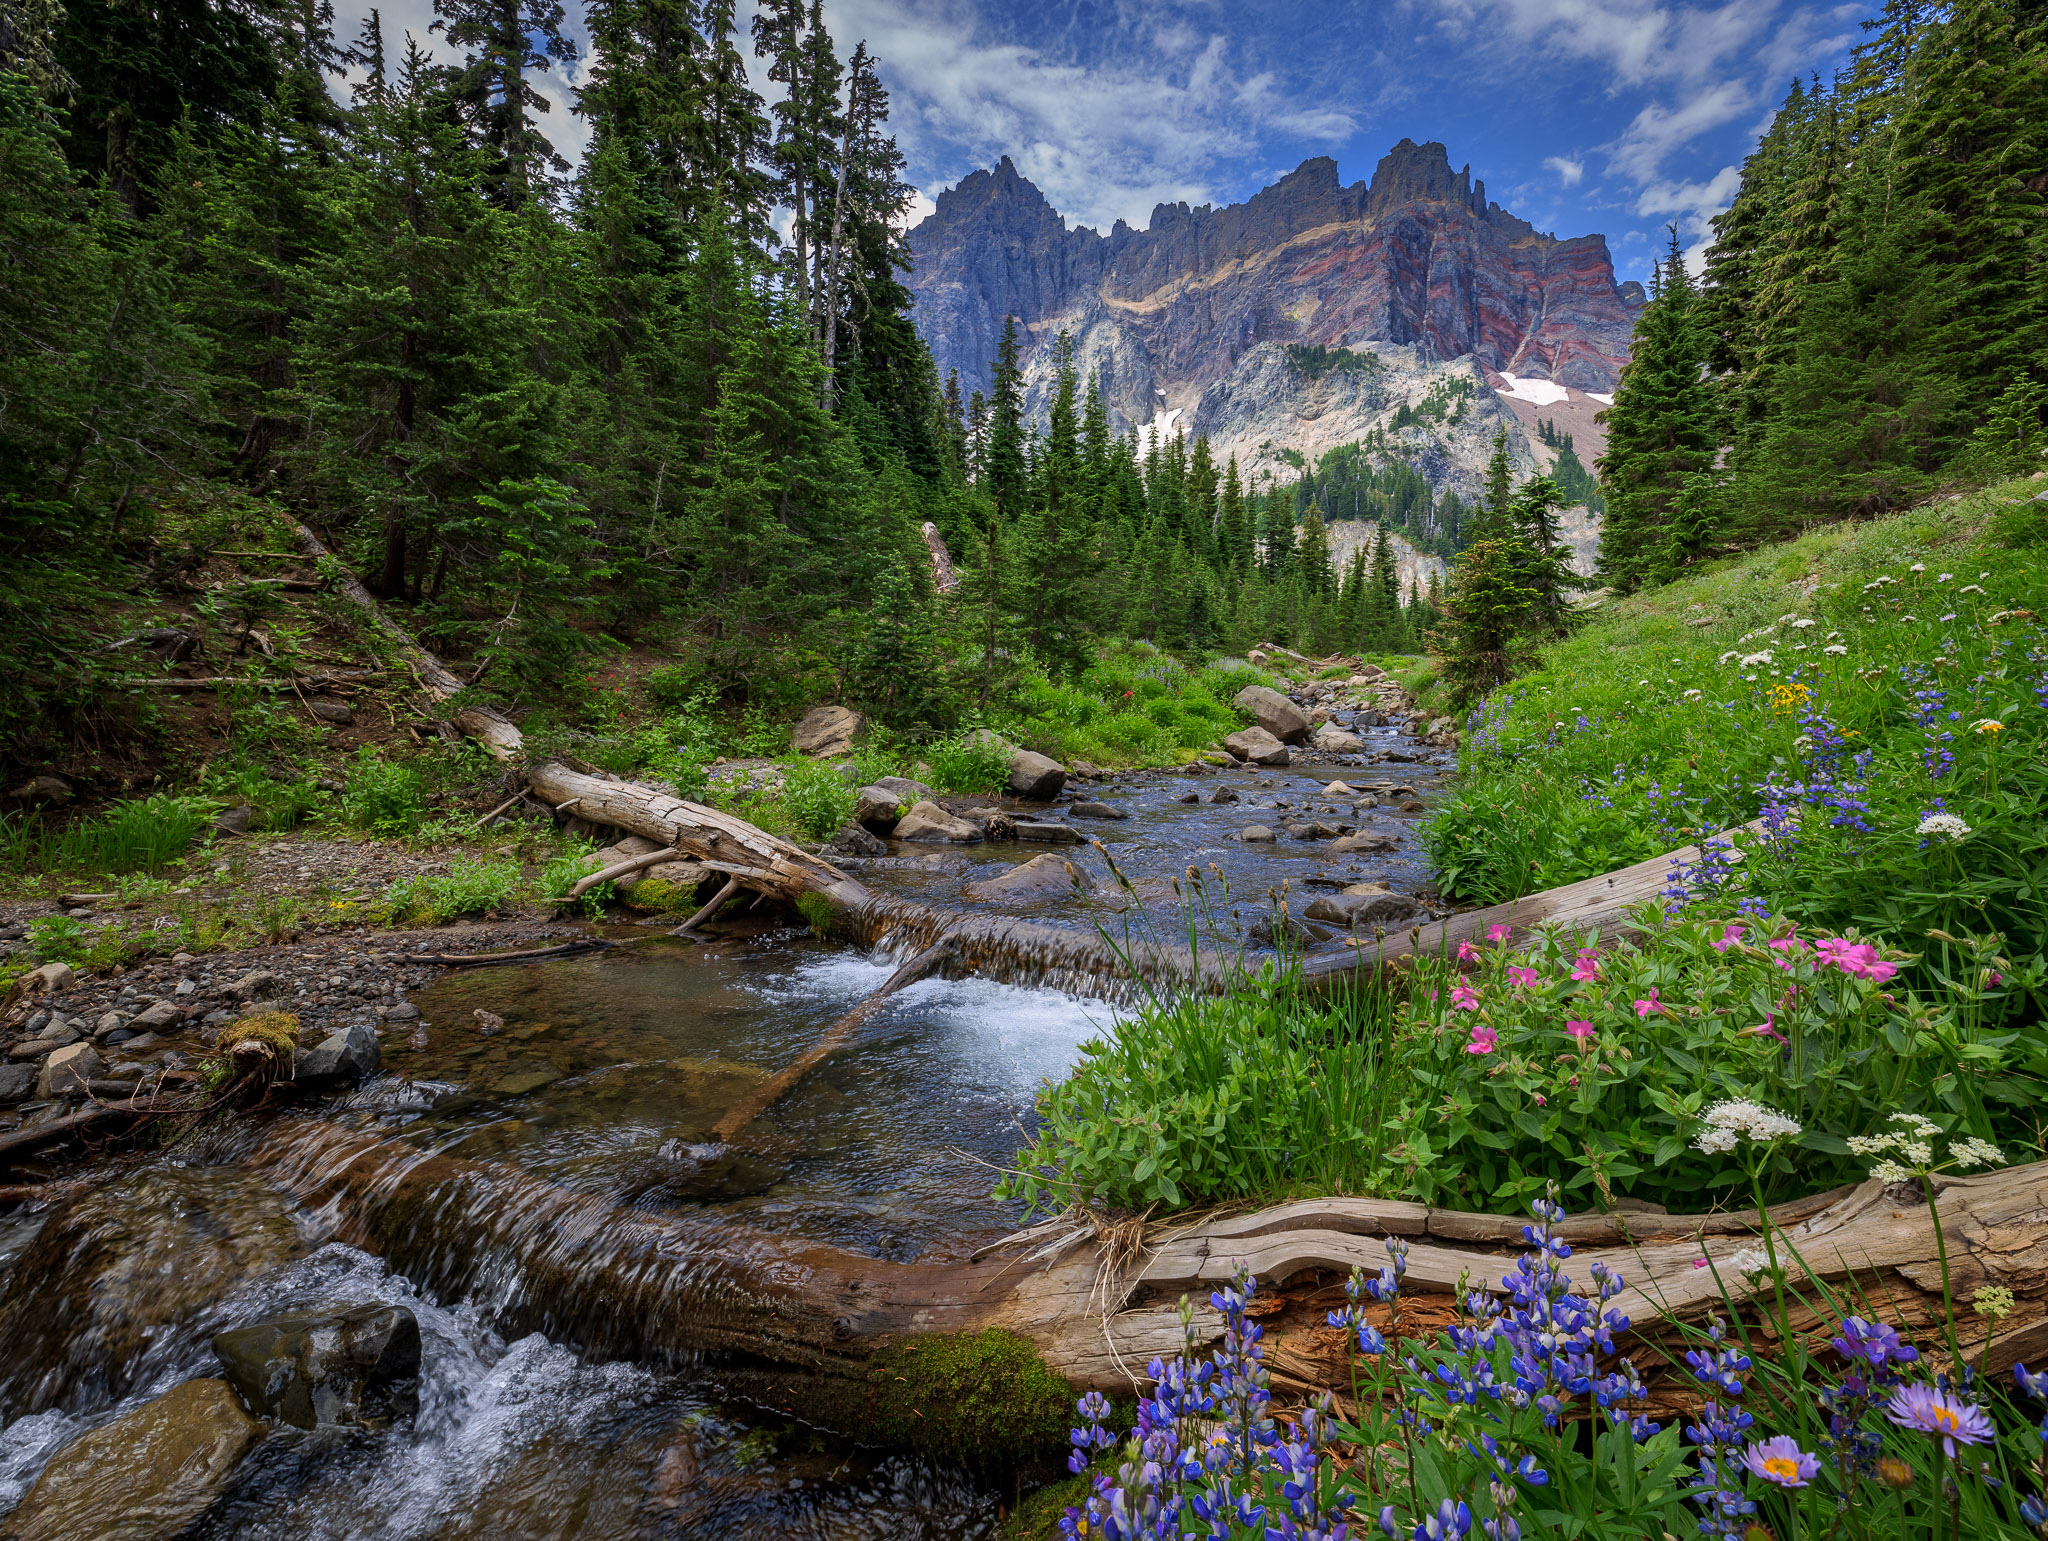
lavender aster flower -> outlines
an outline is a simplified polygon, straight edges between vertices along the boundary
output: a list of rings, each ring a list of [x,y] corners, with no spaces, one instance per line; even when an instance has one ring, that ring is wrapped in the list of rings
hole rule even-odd
[[[1981,1408],[1961,1401],[1945,1388],[1936,1386],[1911,1385],[1899,1388],[1885,1408],[1886,1415],[1896,1424],[1941,1440],[1945,1456],[1955,1457],[1957,1444],[1980,1444],[1990,1441],[1994,1431],[1990,1420]]]
[[[1818,1472],[1818,1461],[1816,1457],[1801,1450],[1792,1436],[1780,1435],[1765,1440],[1751,1443],[1743,1455],[1743,1464],[1757,1477],[1781,1487],[1804,1488]]]

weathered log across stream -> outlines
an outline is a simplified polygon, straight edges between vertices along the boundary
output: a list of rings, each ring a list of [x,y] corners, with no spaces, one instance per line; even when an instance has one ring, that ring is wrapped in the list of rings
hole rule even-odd
[[[284,1119],[268,1128],[244,1160],[340,1226],[340,1238],[381,1254],[410,1278],[451,1298],[471,1295],[507,1331],[536,1330],[600,1355],[702,1363],[732,1391],[862,1437],[960,1455],[962,1399],[1008,1408],[1018,1459],[1059,1443],[1072,1387],[1126,1394],[1183,1341],[1175,1305],[1184,1292],[1200,1298],[1246,1267],[1281,1311],[1264,1322],[1275,1384],[1284,1393],[1350,1389],[1347,1335],[1322,1323],[1350,1269],[1384,1264],[1384,1237],[1409,1237],[1410,1323],[1445,1320],[1460,1279],[1497,1284],[1519,1249],[1523,1220],[1368,1199],[1313,1199],[1165,1230],[1135,1250],[1106,1248],[1088,1225],[1055,1220],[957,1263],[895,1264],[717,1219],[682,1218],[614,1207],[505,1165],[462,1161],[313,1120]],[[1596,1261],[1622,1275],[1637,1364],[1651,1377],[1679,1329],[1752,1294],[1730,1260],[1753,1241],[1754,1215],[1677,1216],[1631,1211],[1567,1219],[1571,1277],[1584,1288]],[[1792,1248],[1812,1276],[1933,1344],[1942,1308],[1939,1248],[1925,1201],[1873,1181],[1774,1208],[1779,1249]],[[1988,1284],[2012,1289],[2019,1306],[1993,1341],[1979,1317],[1957,1322],[1964,1353],[1995,1373],[2048,1350],[2048,1163],[1934,1182],[1957,1300]],[[1826,1335],[1833,1322],[1794,1309],[1794,1327]],[[1204,1307],[1196,1327],[1213,1337],[1221,1322]]]

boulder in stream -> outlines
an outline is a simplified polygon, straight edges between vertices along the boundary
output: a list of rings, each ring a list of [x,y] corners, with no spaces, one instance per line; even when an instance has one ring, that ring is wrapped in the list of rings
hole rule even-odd
[[[1362,752],[1367,747],[1360,737],[1332,723],[1324,723],[1315,730],[1312,739],[1313,747],[1324,753],[1343,754]]]
[[[359,1079],[375,1073],[381,1063],[381,1050],[375,1034],[367,1025],[357,1022],[327,1038],[313,1049],[300,1056],[294,1065],[293,1079],[302,1082],[333,1078]]]
[[[0,1064],[0,1105],[12,1105],[27,1100],[34,1091],[37,1079],[37,1071],[32,1064],[15,1062]]]
[[[916,797],[903,796],[878,784],[862,786],[857,790],[853,818],[854,822],[877,834],[887,835],[895,829],[906,803],[918,801],[927,794],[921,791]]]
[[[58,1408],[70,1411],[104,1405],[131,1392],[143,1353],[245,1279],[293,1260],[305,1249],[282,1195],[260,1179],[231,1168],[152,1165],[61,1202],[24,1252],[0,1291],[0,1419]]]
[[[228,1382],[253,1414],[306,1429],[340,1425],[375,1427],[418,1412],[422,1338],[414,1314],[404,1307],[373,1302],[338,1309],[284,1314],[217,1334],[211,1342]]]
[[[1272,843],[1277,839],[1274,833],[1268,826],[1258,825],[1251,825],[1240,831],[1238,838],[1245,843]]]
[[[1129,816],[1126,811],[1109,804],[1093,800],[1081,800],[1073,803],[1068,810],[1071,817],[1111,820],[1126,820]]]
[[[44,1059],[37,1083],[37,1095],[43,1099],[84,1096],[91,1081],[101,1076],[105,1065],[91,1044],[81,1042],[58,1048]]]
[[[1332,854],[1379,853],[1394,850],[1400,843],[1398,837],[1390,834],[1366,831],[1344,836],[1335,841],[1331,848]]]
[[[1255,685],[1245,687],[1234,697],[1231,705],[1253,717],[1258,726],[1282,743],[1302,743],[1309,737],[1310,723],[1306,714],[1283,694],[1268,687]]]
[[[1067,773],[1065,768],[1047,756],[1022,749],[990,730],[983,729],[970,736],[970,741],[999,747],[1008,754],[1006,790],[1012,796],[1031,801],[1052,801],[1065,786]]]
[[[930,800],[915,803],[895,827],[895,838],[906,841],[933,843],[968,843],[981,840],[982,834],[977,827],[948,813]]]
[[[108,1424],[84,1434],[54,1456],[20,1505],[0,1525],[7,1541],[165,1541],[184,1532],[226,1490],[237,1467],[264,1436],[264,1428],[243,1407],[225,1380],[207,1378],[187,1381]]]
[[[1388,892],[1358,893],[1346,892],[1318,897],[1304,911],[1305,918],[1352,928],[1361,925],[1392,925],[1421,915],[1425,912],[1418,902],[1406,896]]]
[[[1092,893],[1094,886],[1086,873],[1058,854],[1047,851],[992,879],[966,885],[964,891],[966,898],[979,901],[1029,901]]]
[[[1271,733],[1260,727],[1252,727],[1232,734],[1225,739],[1225,748],[1238,759],[1264,766],[1284,766],[1290,763],[1291,754],[1287,747]]]

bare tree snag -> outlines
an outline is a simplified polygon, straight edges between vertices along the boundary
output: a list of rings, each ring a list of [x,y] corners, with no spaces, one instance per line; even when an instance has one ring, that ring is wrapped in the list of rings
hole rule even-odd
[[[954,593],[960,586],[958,575],[942,534],[934,522],[924,521],[919,532],[927,548],[931,566],[934,589],[938,594]]]
[[[451,699],[465,688],[464,683],[393,621],[367,589],[304,523],[293,518],[290,522],[302,546],[315,561],[330,559],[342,595],[367,613],[409,662],[424,689],[439,703]],[[514,724],[487,706],[464,706],[451,715],[456,727],[481,741],[492,754],[501,759],[516,759],[523,750],[523,736]]]
[[[541,1330],[595,1352],[671,1360],[707,1352],[762,1369],[799,1412],[846,1406],[847,1384],[868,1385],[875,1365],[909,1336],[1006,1330],[1030,1342],[1045,1367],[1075,1387],[1122,1393],[1144,1383],[1149,1359],[1176,1353],[1182,1337],[1175,1304],[1184,1292],[1200,1299],[1244,1266],[1282,1310],[1263,1324],[1282,1385],[1350,1391],[1347,1337],[1322,1321],[1351,1267],[1380,1268],[1387,1235],[1410,1237],[1406,1286],[1418,1321],[1445,1320],[1461,1277],[1495,1288],[1521,1248],[1522,1217],[1463,1214],[1407,1203],[1354,1199],[1311,1200],[1155,1232],[1155,1242],[1124,1263],[1108,1259],[1087,1222],[1034,1227],[961,1263],[889,1263],[731,1221],[620,1209],[497,1163],[470,1163],[318,1121],[285,1118],[270,1127],[248,1161],[312,1208],[335,1215],[342,1239],[384,1254],[400,1272],[452,1300],[489,1280],[501,1330]],[[1773,1208],[1773,1224],[1809,1271],[1934,1348],[1942,1330],[1938,1248],[1925,1200],[1874,1181]],[[1759,1293],[1732,1271],[1732,1255],[1755,1241],[1741,1213],[1688,1217],[1632,1213],[1574,1217],[1565,1232],[1583,1239],[1565,1268],[1582,1288],[1596,1260],[1622,1275],[1638,1367],[1655,1382],[1662,1357],[1642,1350]],[[2012,1289],[2018,1306],[1994,1339],[1974,1313],[1955,1324],[1965,1356],[1997,1374],[2048,1344],[2048,1163],[1935,1182],[1958,1301],[1988,1283]],[[1214,1342],[1221,1321],[1204,1308],[1196,1323]],[[1823,1335],[1833,1319],[1806,1316]]]

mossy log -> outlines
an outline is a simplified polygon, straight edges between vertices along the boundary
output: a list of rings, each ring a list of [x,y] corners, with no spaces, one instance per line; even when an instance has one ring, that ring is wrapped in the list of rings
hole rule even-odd
[[[1028,1444],[1053,1436],[1046,1380],[1123,1395],[1145,1382],[1147,1363],[1180,1347],[1179,1297],[1203,1298],[1244,1266],[1257,1277],[1273,1314],[1264,1319],[1277,1387],[1294,1394],[1351,1387],[1345,1335],[1322,1323],[1352,1266],[1381,1267],[1386,1236],[1408,1237],[1409,1324],[1447,1320],[1458,1284],[1495,1287],[1521,1247],[1523,1220],[1361,1198],[1309,1200],[1155,1232],[1151,1244],[1111,1258],[1089,1227],[1054,1221],[954,1262],[893,1263],[732,1222],[621,1209],[500,1164],[466,1162],[316,1121],[286,1118],[271,1126],[247,1160],[315,1211],[335,1216],[342,1239],[384,1254],[400,1272],[451,1299],[482,1290],[504,1331],[540,1330],[593,1352],[677,1361],[711,1355],[728,1382],[764,1402],[857,1433],[932,1421],[931,1450],[952,1450],[969,1435],[950,1425],[936,1386],[971,1372],[983,1378],[982,1396],[1030,1410]],[[1775,1207],[1779,1243],[1845,1298],[1935,1343],[1941,1310],[1940,1252],[1926,1201],[1874,1181]],[[1995,1373],[2048,1351],[2048,1162],[1970,1177],[1936,1178],[1936,1197],[1957,1302],[1988,1284],[2012,1290],[2017,1307],[1994,1339],[1967,1308],[1956,1326],[1966,1355]],[[1568,1219],[1569,1274],[1584,1287],[1596,1261],[1624,1276],[1632,1338],[1668,1344],[1690,1325],[1756,1294],[1731,1268],[1735,1252],[1755,1245],[1754,1218],[1735,1213],[1685,1217],[1632,1210]],[[968,1365],[956,1345],[992,1332],[995,1347]],[[1196,1331],[1213,1341],[1221,1323],[1204,1305]],[[903,1369],[905,1353],[928,1353],[922,1378]],[[1637,1351],[1638,1367],[1653,1375],[1662,1356]]]

